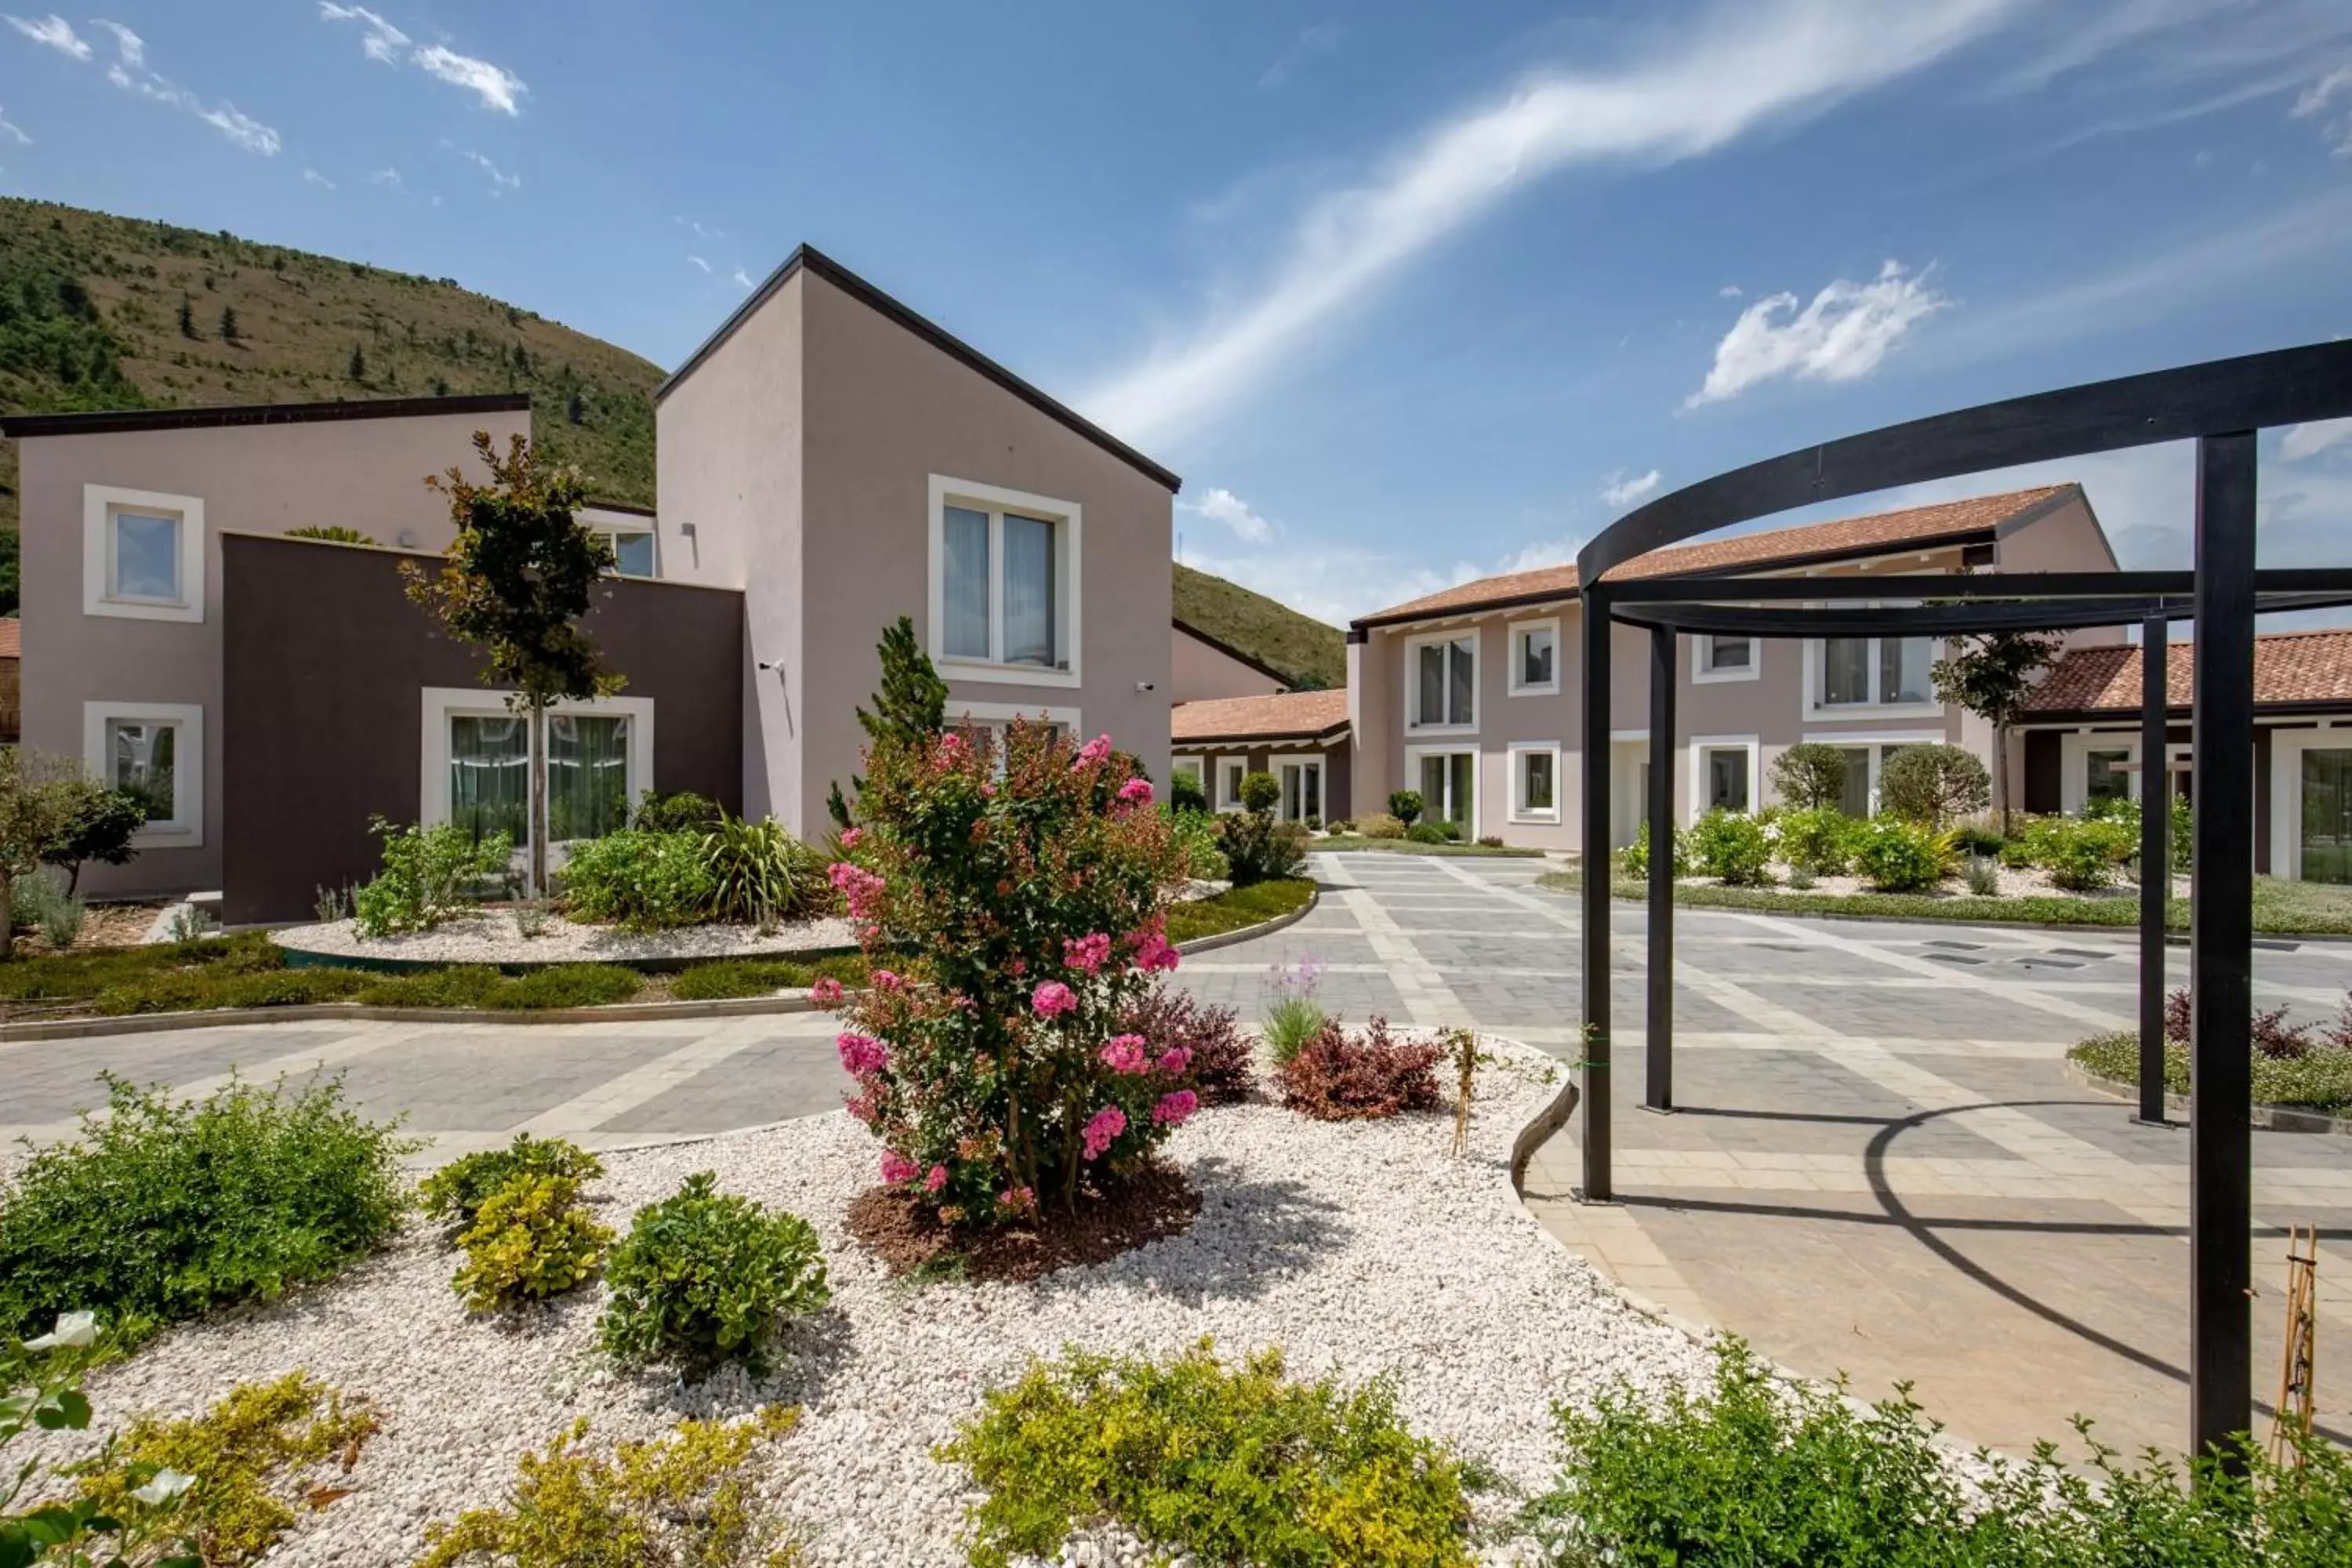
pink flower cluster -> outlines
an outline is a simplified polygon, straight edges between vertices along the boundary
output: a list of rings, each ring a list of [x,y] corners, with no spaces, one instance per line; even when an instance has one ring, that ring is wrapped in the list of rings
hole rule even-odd
[[[1125,1113],[1115,1105],[1098,1110],[1083,1129],[1084,1158],[1088,1161],[1098,1159],[1126,1130],[1127,1121]]]
[[[1109,736],[1105,732],[1084,743],[1078,751],[1076,761],[1077,765],[1090,765],[1099,763],[1108,756],[1112,749],[1112,743]]]
[[[838,860],[827,871],[832,886],[843,895],[852,917],[860,920],[869,919],[878,911],[878,901],[887,885],[883,878],[851,862]]]
[[[1032,1010],[1040,1016],[1049,1017],[1076,1009],[1077,998],[1068,986],[1059,982],[1049,981],[1039,985],[1032,994]]]
[[[869,1127],[873,1125],[879,1111],[873,1096],[869,1094],[862,1094],[847,1098],[844,1109],[856,1119]]]
[[[889,1059],[888,1049],[883,1042],[861,1034],[845,1032],[837,1037],[837,1050],[843,1068],[855,1077],[861,1078],[887,1067]]]
[[[1180,956],[1174,946],[1167,942],[1160,918],[1155,915],[1150,921],[1129,936],[1127,940],[1133,949],[1137,967],[1146,972],[1173,971],[1178,966]]]
[[[845,849],[853,848],[860,842],[865,835],[865,829],[854,826],[842,831],[839,837],[839,842]]]
[[[924,1178],[924,1185],[927,1192],[936,1194],[947,1185],[949,1175],[944,1164],[935,1164]]]
[[[1139,1074],[1149,1070],[1150,1064],[1147,1050],[1147,1041],[1139,1035],[1127,1034],[1112,1037],[1099,1051],[1100,1058],[1115,1071],[1124,1074]]]
[[[1123,784],[1118,792],[1118,800],[1130,805],[1150,804],[1153,797],[1153,786],[1148,779],[1134,777]]]
[[[1192,1115],[1198,1107],[1197,1096],[1192,1090],[1177,1090],[1163,1096],[1153,1109],[1153,1121],[1171,1127],[1180,1125]]]
[[[1070,968],[1091,975],[1097,973],[1110,955],[1113,940],[1106,933],[1093,933],[1083,937],[1064,940],[1065,962]]]
[[[881,1159],[880,1167],[881,1179],[887,1184],[898,1184],[914,1180],[920,1173],[920,1168],[912,1161],[895,1152],[886,1151]]]
[[[1025,1185],[1008,1189],[999,1194],[996,1201],[999,1206],[1010,1213],[1024,1213],[1034,1207],[1035,1200],[1034,1190]]]
[[[1172,1047],[1160,1057],[1156,1064],[1159,1070],[1171,1076],[1181,1075],[1189,1067],[1192,1054],[1190,1048],[1180,1046]]]
[[[811,1000],[817,1007],[829,1009],[837,1006],[842,1001],[845,991],[840,982],[829,977],[821,977],[811,986]]]

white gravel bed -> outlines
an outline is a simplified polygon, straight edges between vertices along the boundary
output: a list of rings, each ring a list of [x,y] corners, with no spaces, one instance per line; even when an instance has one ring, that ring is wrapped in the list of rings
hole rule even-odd
[[[351,920],[289,927],[270,933],[278,944],[305,952],[364,958],[478,963],[542,963],[555,962],[633,962],[670,959],[782,955],[799,952],[856,947],[856,936],[847,921],[834,916],[779,925],[764,934],[752,924],[710,924],[644,934],[550,917],[537,937],[522,938],[508,913],[491,910],[427,931],[376,938],[361,938]]]
[[[2108,887],[2085,892],[2055,887],[2045,869],[2011,868],[1996,863],[1997,893],[2002,897],[2037,897],[2095,902],[2118,900],[2137,902],[2138,885],[2119,876]],[[1816,876],[1809,888],[1797,889],[1789,882],[1789,868],[1776,864],[1772,868],[1773,883],[1763,890],[1847,895],[1874,891],[1866,879],[1856,875]],[[1972,897],[1964,876],[1956,875],[1937,887],[1911,896],[1928,898]],[[1677,879],[1679,884],[1711,887],[1722,885],[1717,878],[1685,877]],[[2175,896],[2186,898],[2189,890],[2189,879],[2183,874],[2173,877]]]
[[[277,1306],[233,1313],[169,1332],[89,1385],[103,1426],[146,1408],[190,1413],[242,1382],[303,1368],[375,1400],[386,1421],[350,1479],[354,1493],[304,1519],[271,1560],[283,1565],[405,1563],[420,1550],[426,1521],[499,1499],[520,1456],[582,1414],[593,1418],[595,1442],[656,1434],[680,1415],[742,1414],[762,1400],[802,1403],[806,1418],[780,1446],[770,1502],[804,1531],[814,1564],[929,1565],[961,1563],[961,1473],[929,1457],[989,1390],[1066,1345],[1167,1355],[1208,1334],[1229,1354],[1279,1343],[1297,1373],[1397,1374],[1405,1418],[1530,1491],[1548,1484],[1554,1457],[1549,1406],[1626,1376],[1647,1387],[1706,1378],[1711,1360],[1700,1345],[1624,1305],[1585,1264],[1551,1242],[1510,1194],[1506,1165],[1510,1138],[1549,1097],[1550,1058],[1496,1041],[1502,1066],[1484,1070],[1470,1159],[1450,1157],[1451,1112],[1367,1123],[1319,1124],[1265,1103],[1202,1111],[1168,1143],[1204,1198],[1191,1230],[1101,1265],[1018,1286],[896,1283],[844,1233],[845,1206],[876,1179],[877,1142],[846,1114],[824,1114],[720,1140],[613,1155],[592,1194],[614,1226],[698,1169],[716,1168],[725,1186],[803,1215],[822,1234],[834,1288],[833,1306],[795,1330],[795,1358],[758,1388],[731,1370],[698,1387],[612,1371],[594,1347],[603,1289],[593,1285],[513,1324],[467,1318],[448,1283],[455,1261],[436,1233],[414,1224],[397,1246],[331,1285]],[[1142,1562],[1117,1531],[1103,1531],[1064,1561]],[[1518,1499],[1490,1494],[1480,1506],[1488,1520],[1508,1514]],[[1496,1545],[1486,1561],[1517,1562],[1513,1546]]]

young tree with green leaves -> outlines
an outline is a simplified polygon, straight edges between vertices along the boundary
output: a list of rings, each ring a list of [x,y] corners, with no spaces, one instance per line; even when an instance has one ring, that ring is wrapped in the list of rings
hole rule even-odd
[[[474,447],[491,474],[488,485],[478,484],[455,467],[425,483],[448,498],[457,532],[437,573],[429,574],[408,561],[401,568],[410,600],[436,615],[455,637],[484,649],[484,684],[509,688],[509,706],[530,720],[529,826],[530,892],[542,897],[548,885],[547,714],[554,702],[605,697],[624,688],[625,678],[604,668],[599,649],[580,626],[600,580],[617,564],[610,543],[575,520],[585,493],[578,471],[551,459],[518,433],[502,458],[487,431],[475,433]]]
[[[876,745],[919,741],[939,733],[944,727],[948,688],[917,638],[910,616],[903,615],[885,631],[877,646],[881,663],[881,681],[874,695],[874,711],[859,707],[856,711],[860,725]],[[831,784],[826,806],[837,827],[845,829],[854,825],[853,812],[837,780]],[[850,782],[852,793],[863,792],[865,781],[854,774]]]
[[[224,342],[235,342],[240,341],[240,328],[236,310],[233,306],[224,305],[219,322],[219,334]]]
[[[68,871],[68,895],[77,892],[79,871],[84,862],[92,860],[108,865],[124,865],[136,856],[131,838],[148,821],[148,803],[135,794],[109,787],[93,779],[77,778],[65,790],[68,809],[60,833],[41,853],[41,861]]]
[[[20,746],[0,747],[0,960],[13,953],[13,883],[17,877],[37,874],[44,854],[68,831],[87,784],[79,767],[66,761]]]
[[[2063,634],[2047,631],[2002,631],[1958,635],[1945,640],[1945,656],[1932,666],[1930,675],[1937,697],[1989,721],[1993,727],[1993,799],[2004,836],[2011,826],[2007,731],[2021,716],[2025,700],[2036,683],[2035,677],[2057,659],[2063,647]]]

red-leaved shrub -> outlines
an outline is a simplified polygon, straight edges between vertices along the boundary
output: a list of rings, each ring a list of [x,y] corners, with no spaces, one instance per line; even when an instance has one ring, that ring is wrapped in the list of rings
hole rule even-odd
[[[1328,1121],[1382,1119],[1403,1111],[1433,1109],[1437,1104],[1438,1088],[1433,1068],[1443,1051],[1436,1043],[1404,1044],[1391,1040],[1384,1017],[1370,1019],[1360,1037],[1351,1037],[1335,1022],[1313,1036],[1280,1071],[1285,1106],[1315,1119]]]
[[[2297,1059],[2309,1053],[2314,1045],[2309,1029],[2286,1022],[2287,1005],[2281,1005],[2269,1010],[2255,1010],[2249,1018],[2252,1047],[2260,1056],[2273,1059]],[[2190,1042],[2191,1024],[2189,991],[2184,986],[2169,993],[2166,1001],[2164,1031],[2168,1041],[2187,1047]],[[2340,1043],[2339,1030],[2352,1025],[2352,997],[2347,997],[2343,1018],[2330,1035],[2331,1043]]]
[[[1203,1104],[1233,1103],[1247,1099],[1255,1089],[1255,1059],[1250,1044],[1240,1029],[1236,1011],[1232,1007],[1205,1005],[1183,990],[1163,985],[1137,999],[1126,1015],[1121,1027],[1147,1038],[1155,1058],[1180,1048],[1191,1057],[1187,1080]]]

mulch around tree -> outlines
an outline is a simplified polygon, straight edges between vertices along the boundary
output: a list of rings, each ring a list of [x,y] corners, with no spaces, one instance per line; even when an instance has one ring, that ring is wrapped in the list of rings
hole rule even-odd
[[[1050,1200],[1033,1222],[986,1229],[944,1227],[905,1187],[874,1187],[853,1200],[845,1217],[851,1234],[898,1277],[918,1270],[953,1268],[973,1281],[1025,1283],[1063,1268],[1099,1264],[1157,1239],[1182,1234],[1201,1210],[1201,1197],[1177,1167],[1156,1161],[1096,1196],[1082,1194],[1074,1215]]]

